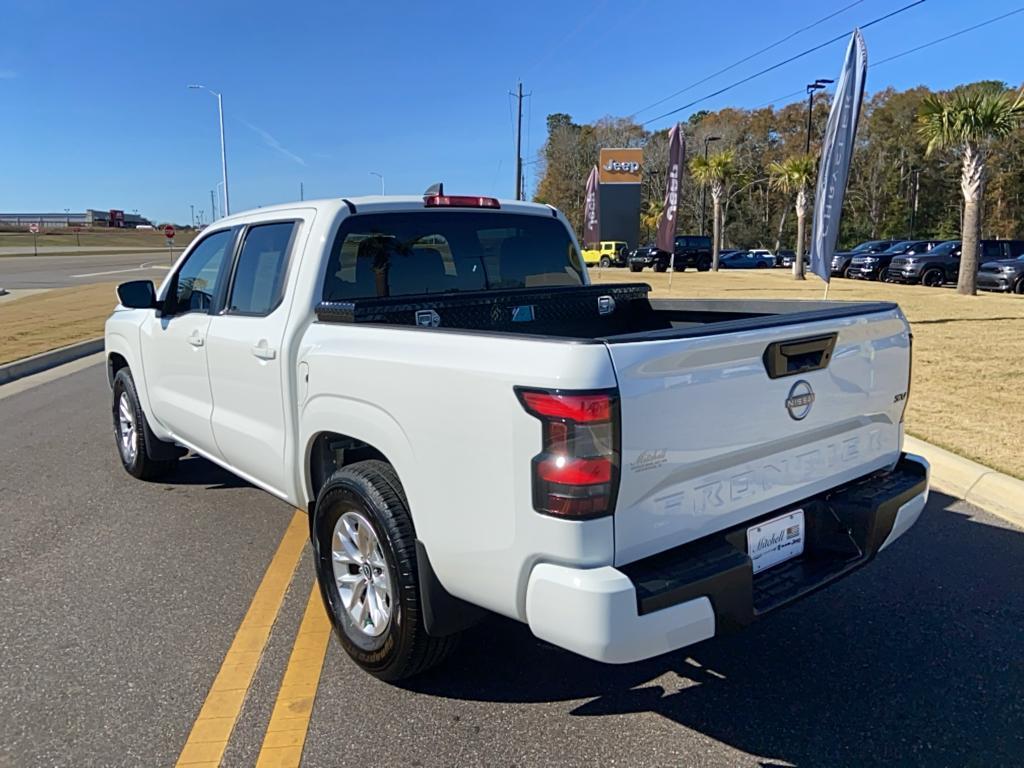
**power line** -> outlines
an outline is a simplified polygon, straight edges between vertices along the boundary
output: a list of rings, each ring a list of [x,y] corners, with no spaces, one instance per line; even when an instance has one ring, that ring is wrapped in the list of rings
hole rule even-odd
[[[774,70],[846,38],[851,34],[851,30],[759,71],[707,95],[643,122],[644,126],[682,111],[721,94]],[[865,29],[904,12],[925,2],[927,0],[914,0],[914,1],[896,10],[872,20],[860,26],[860,29]]]
[[[863,2],[863,0],[857,0],[832,13],[821,18],[814,22],[795,31],[775,42],[691,84],[628,115],[631,118],[690,90],[760,55],[821,24]]]
[[[869,68],[877,67],[897,59],[986,26],[1014,15],[1024,12],[1024,5],[1016,9],[971,26],[965,28],[893,55],[876,62],[869,64]],[[758,109],[773,105],[778,102],[803,94],[805,90],[801,89],[778,97],[751,108]]]

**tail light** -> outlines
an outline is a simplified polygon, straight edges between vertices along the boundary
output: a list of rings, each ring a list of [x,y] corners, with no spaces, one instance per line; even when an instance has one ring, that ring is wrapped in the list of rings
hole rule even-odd
[[[498,199],[490,197],[459,195],[445,195],[443,184],[439,183],[430,187],[424,194],[424,207],[466,207],[500,209],[500,204]]]
[[[533,506],[537,512],[564,518],[585,519],[612,514],[619,480],[619,411],[617,390],[581,391],[544,390],[516,387],[516,394],[527,412],[542,422],[542,452],[532,459]]]

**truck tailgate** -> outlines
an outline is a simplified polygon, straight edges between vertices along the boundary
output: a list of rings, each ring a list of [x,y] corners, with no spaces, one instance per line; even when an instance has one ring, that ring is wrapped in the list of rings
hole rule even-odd
[[[896,462],[902,445],[902,414],[908,390],[910,335],[899,309],[872,313],[770,327],[719,333],[710,325],[705,335],[653,340],[608,341],[608,348],[616,371],[621,400],[621,476],[614,518],[616,564],[625,564],[777,510],[782,513],[803,499]],[[815,364],[815,350],[821,350],[819,369],[799,370]]]

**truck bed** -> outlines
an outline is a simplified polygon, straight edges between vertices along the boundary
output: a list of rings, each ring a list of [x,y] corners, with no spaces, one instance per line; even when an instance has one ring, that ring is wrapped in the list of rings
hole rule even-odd
[[[644,282],[613,285],[567,286],[494,290],[386,298],[372,298],[320,303],[315,310],[319,322],[419,327],[452,330],[525,335],[579,341],[618,343],[703,336],[894,311],[897,305],[886,302],[845,302],[774,300],[649,299],[650,286]]]

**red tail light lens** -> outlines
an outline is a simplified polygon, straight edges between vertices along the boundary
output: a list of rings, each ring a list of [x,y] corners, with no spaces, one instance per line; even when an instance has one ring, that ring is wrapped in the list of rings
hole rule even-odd
[[[533,458],[533,506],[537,512],[566,518],[583,519],[612,514],[619,477],[618,395],[616,390],[573,392],[516,388],[516,392],[525,410],[542,422],[542,452]]]
[[[496,198],[473,196],[431,195],[424,198],[425,207],[468,207],[500,209],[500,203]]]

